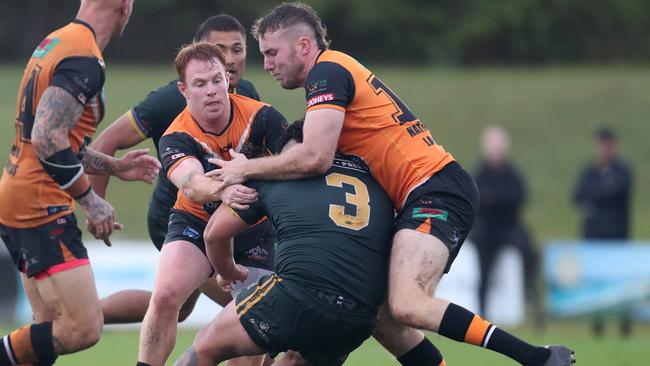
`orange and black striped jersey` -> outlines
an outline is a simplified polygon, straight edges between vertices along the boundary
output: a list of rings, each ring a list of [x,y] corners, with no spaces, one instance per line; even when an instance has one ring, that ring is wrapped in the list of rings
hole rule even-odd
[[[19,90],[16,113],[16,136],[9,155],[9,161],[3,172],[0,184],[0,224],[16,228],[29,228],[44,224],[64,215],[72,213],[74,209],[74,201],[44,170],[31,144],[31,134],[39,101],[45,90],[50,86],[63,88],[76,98],[78,102],[84,106],[84,111],[73,129],[69,130],[69,139],[72,150],[78,152],[94,133],[97,125],[103,118],[104,110],[102,90],[104,83],[104,64],[101,52],[96,41],[94,31],[86,22],[76,20],[66,26],[51,33],[41,42],[33,53],[25,70]]]
[[[370,167],[374,178],[381,184],[393,202],[395,207],[399,212],[409,193],[454,159],[443,147],[435,142],[429,130],[387,86],[369,70],[351,57],[341,52],[325,50],[319,56],[315,64],[308,74],[305,83],[307,111],[323,108],[331,108],[344,111],[345,117],[337,148],[341,153],[355,155],[364,159]]]
[[[161,161],[168,177],[181,161],[188,158],[194,158],[200,161],[205,172],[212,170],[216,167],[208,162],[209,158],[216,157],[226,160],[231,160],[230,149],[243,153],[250,158],[264,155],[268,152],[277,153],[281,148],[279,144],[287,124],[285,119],[279,112],[269,105],[243,96],[230,94],[231,108],[231,116],[228,126],[219,134],[204,131],[196,122],[186,107],[172,123],[160,139],[159,150]],[[179,189],[174,209],[186,212],[202,219],[207,222],[210,216],[221,202],[216,202],[203,205],[189,200]]]

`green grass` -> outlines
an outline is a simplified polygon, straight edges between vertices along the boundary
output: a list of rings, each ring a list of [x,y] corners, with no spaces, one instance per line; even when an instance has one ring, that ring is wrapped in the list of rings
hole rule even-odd
[[[516,329],[512,332],[534,344],[562,344],[574,348],[579,365],[593,365],[635,366],[644,364],[650,355],[648,344],[650,337],[650,326],[637,326],[630,338],[622,338],[614,331],[615,323],[610,323],[609,333],[598,339],[593,338],[589,332],[588,322],[572,322],[568,323],[552,323],[543,334],[528,328]],[[97,345],[88,350],[59,358],[57,365],[67,366],[96,365],[131,365],[136,363],[138,344],[138,331],[106,331]],[[516,365],[517,363],[503,356],[481,348],[455,342],[434,334],[428,336],[442,352],[448,365],[464,365],[497,366]],[[357,366],[368,366],[399,365],[389,353],[382,348],[373,339],[369,339],[356,351],[352,353],[346,365]],[[169,365],[191,344],[196,331],[185,330],[180,332],[175,349],[170,358]]]
[[[609,66],[529,69],[458,69],[377,67],[375,71],[410,107],[430,128],[436,140],[443,144],[468,169],[474,168],[479,153],[478,140],[482,129],[489,124],[503,125],[512,132],[514,158],[525,174],[530,187],[530,196],[526,211],[527,221],[540,241],[555,238],[576,238],[579,234],[578,213],[570,200],[571,191],[579,170],[591,156],[591,139],[594,129],[603,124],[611,124],[619,131],[622,154],[635,169],[635,186],[632,237],[638,239],[650,237],[650,209],[645,203],[650,202],[650,148],[647,140],[650,135],[650,67]],[[107,114],[101,129],[144,97],[147,92],[174,78],[172,66],[139,66],[113,65],[109,63],[106,87]],[[119,220],[126,224],[126,230],[120,235],[132,238],[146,238],[146,210],[151,188],[145,184],[113,182],[109,192],[109,199],[116,208]],[[304,114],[304,95],[302,90],[284,91],[257,65],[249,65],[246,76],[256,84],[264,100],[273,104],[291,121]],[[0,126],[0,152],[8,152],[13,133],[13,121],[17,88],[22,71],[20,66],[0,65],[0,114],[6,122]]]

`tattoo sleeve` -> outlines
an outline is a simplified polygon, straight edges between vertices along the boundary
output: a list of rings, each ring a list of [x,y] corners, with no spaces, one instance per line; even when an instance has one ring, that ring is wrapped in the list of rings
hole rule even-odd
[[[190,346],[186,352],[174,363],[174,366],[196,366],[198,363],[198,358],[193,346]]]
[[[101,175],[109,175],[113,174],[116,170],[117,166],[117,160],[109,155],[105,154],[91,148],[87,147],[83,158],[82,162],[84,169],[87,174]]]
[[[70,147],[68,135],[69,131],[74,127],[83,112],[84,108],[70,93],[63,89],[55,86],[51,86],[46,89],[38,103],[31,137],[33,146],[38,156],[44,159],[49,157],[57,152]]]

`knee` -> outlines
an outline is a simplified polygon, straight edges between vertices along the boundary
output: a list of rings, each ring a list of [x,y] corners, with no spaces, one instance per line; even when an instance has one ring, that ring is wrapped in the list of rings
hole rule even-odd
[[[153,311],[157,313],[162,312],[179,312],[183,299],[181,299],[179,293],[169,288],[160,288],[153,292],[149,308]]]
[[[63,325],[63,337],[57,337],[61,343],[64,349],[71,352],[81,350],[92,347],[94,345],[100,340],[103,324],[103,317],[101,312],[97,312],[97,314],[83,319],[70,321]]]
[[[202,337],[197,337],[192,345],[193,351],[197,360],[202,360],[207,361],[211,364],[217,364],[222,361],[228,358],[227,355],[234,355],[234,352],[231,350],[221,348],[219,345],[209,341],[209,339]]]

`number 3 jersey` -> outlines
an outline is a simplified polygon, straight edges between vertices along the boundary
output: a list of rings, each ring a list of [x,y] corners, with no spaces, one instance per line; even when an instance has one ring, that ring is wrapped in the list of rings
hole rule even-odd
[[[428,129],[388,87],[369,70],[348,55],[337,51],[325,50],[319,56],[316,63],[307,76],[305,84],[308,111],[324,108],[338,109],[345,113],[345,118],[338,144],[337,150],[345,154],[352,154],[363,158],[369,165],[373,176],[387,192],[397,210],[402,207],[409,193],[454,159],[444,148],[435,142]]]
[[[246,184],[259,192],[259,200],[248,209],[233,211],[245,222],[252,225],[265,216],[269,217],[277,231],[278,239],[276,270],[280,277],[293,280],[310,288],[355,299],[376,310],[381,304],[385,296],[394,212],[391,202],[384,191],[369,173],[367,166],[357,157],[337,155],[330,170],[322,176],[307,179],[288,181],[251,181]]]
[[[278,111],[269,105],[240,95],[230,94],[231,112],[229,123],[220,134],[205,131],[199,126],[191,115],[187,107],[179,114],[162,136],[159,143],[159,152],[162,163],[168,177],[181,161],[188,158],[194,158],[200,161],[205,172],[210,171],[216,167],[207,160],[214,157],[226,160],[232,159],[228,151],[231,149],[244,154],[249,158],[277,152],[279,141],[283,136],[286,128],[286,120]],[[176,203],[173,208],[189,213],[207,222],[220,202],[216,202],[203,205],[190,200],[184,195],[182,190],[178,190]]]
[[[48,87],[53,86],[66,90],[84,107],[84,111],[74,127],[69,131],[68,138],[73,151],[78,152],[84,143],[94,134],[97,124],[102,120],[104,112],[102,93],[104,82],[104,65],[101,52],[96,42],[94,31],[88,24],[80,20],[75,20],[71,23],[51,33],[41,42],[33,53],[25,70],[19,91],[16,115],[16,135],[0,184],[0,223],[13,228],[29,228],[39,226],[52,221],[59,217],[72,213],[74,209],[74,200],[45,172],[31,143],[31,137],[37,108],[44,92]]]

